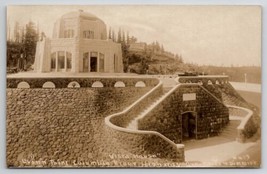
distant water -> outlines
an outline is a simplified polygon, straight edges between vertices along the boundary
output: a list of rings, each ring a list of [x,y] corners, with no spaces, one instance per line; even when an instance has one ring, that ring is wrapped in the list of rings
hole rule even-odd
[[[249,83],[234,82],[230,82],[233,87],[237,90],[244,91],[252,92],[261,93],[261,84]]]

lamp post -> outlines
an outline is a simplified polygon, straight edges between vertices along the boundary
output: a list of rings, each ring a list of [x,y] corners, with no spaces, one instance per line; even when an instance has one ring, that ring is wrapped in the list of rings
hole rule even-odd
[[[248,74],[244,73],[244,80],[246,84],[247,82],[247,75]]]

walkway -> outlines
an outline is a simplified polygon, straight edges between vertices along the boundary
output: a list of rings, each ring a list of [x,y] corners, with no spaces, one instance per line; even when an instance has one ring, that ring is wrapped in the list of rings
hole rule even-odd
[[[257,144],[254,142],[240,143],[235,140],[237,131],[236,129],[240,122],[240,118],[236,117],[232,116],[234,117],[230,117],[230,122],[220,135],[215,137],[211,137],[206,139],[198,140],[193,140],[185,142],[185,159],[186,161],[197,162],[221,162],[233,159],[240,154],[243,153],[253,146]]]

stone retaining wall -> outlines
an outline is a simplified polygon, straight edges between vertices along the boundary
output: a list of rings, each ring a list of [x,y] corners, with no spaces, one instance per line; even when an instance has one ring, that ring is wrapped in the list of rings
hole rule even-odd
[[[138,88],[132,87],[127,87],[123,88],[71,88],[49,89],[41,89],[37,88],[31,89],[17,89],[7,88],[7,114],[6,118],[7,134],[7,152],[6,150],[7,167],[38,166],[38,164],[28,163],[26,159],[35,161],[42,160],[48,162],[40,166],[49,167],[64,167],[64,164],[60,165],[54,165],[48,160],[53,160],[68,161],[71,166],[73,161],[90,161],[103,160],[111,162],[108,152],[112,152],[118,154],[129,154],[129,152],[118,149],[114,149],[107,140],[109,135],[106,135],[104,123],[104,118],[109,114],[121,111],[149,91],[151,87]],[[91,167],[86,165],[79,165],[82,167]],[[102,165],[96,165],[95,167]]]
[[[97,81],[102,83],[104,88],[105,87],[114,87],[115,83],[120,81],[124,83],[126,87],[130,87],[135,86],[137,82],[141,81],[145,83],[146,86],[155,86],[159,83],[158,79],[152,78],[146,78],[130,77],[132,78],[126,77],[117,77],[119,78],[113,77],[93,77],[95,78],[87,77],[58,77],[52,78],[54,77],[46,78],[48,77],[30,78],[21,78],[8,77],[7,80],[7,88],[17,88],[18,84],[21,82],[25,82],[29,84],[30,88],[42,88],[44,83],[47,82],[51,82],[55,84],[55,88],[67,88],[68,84],[75,81],[75,82],[79,83],[80,87],[92,87],[92,84]]]
[[[250,110],[245,108],[234,106],[232,106],[228,105],[229,109],[229,111],[230,115],[243,117],[241,118],[241,122],[240,124],[237,128],[237,141],[243,143],[245,142],[247,138],[249,138],[254,135],[257,131],[257,127],[253,119],[253,111]]]

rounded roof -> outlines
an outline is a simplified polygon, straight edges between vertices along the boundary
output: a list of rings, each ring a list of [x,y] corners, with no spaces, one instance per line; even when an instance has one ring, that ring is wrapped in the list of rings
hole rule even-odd
[[[86,12],[82,11],[84,10],[80,10],[78,11],[70,12],[63,15],[62,18],[82,18],[90,20],[102,20],[100,19],[94,15],[90,13]]]

